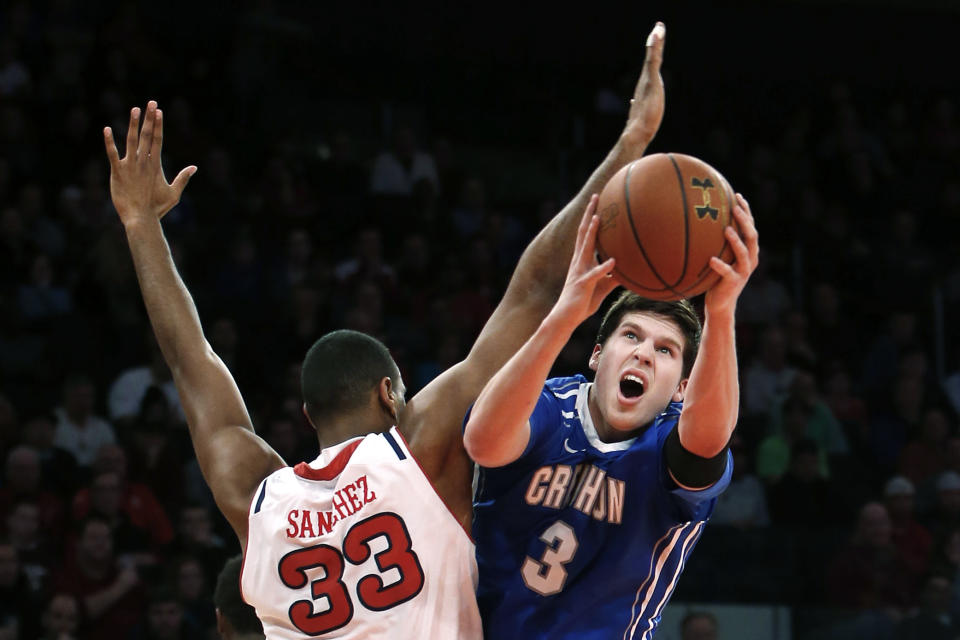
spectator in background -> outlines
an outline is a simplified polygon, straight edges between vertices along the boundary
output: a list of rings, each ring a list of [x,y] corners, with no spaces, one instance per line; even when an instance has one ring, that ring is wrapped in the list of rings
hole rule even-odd
[[[208,631],[216,628],[216,619],[210,585],[212,581],[207,579],[202,562],[199,557],[187,556],[180,556],[175,563],[175,571],[174,580],[176,595],[182,609],[184,618],[194,627]]]
[[[14,504],[5,521],[8,540],[16,549],[21,569],[28,579],[28,585],[35,594],[42,593],[48,586],[49,575],[55,566],[60,553],[60,529],[47,529],[40,526],[39,510],[35,503],[27,501],[21,501]]]
[[[940,544],[952,530],[960,527],[960,473],[949,470],[943,472],[938,476],[936,484],[936,497],[934,507],[927,517],[924,523],[933,537],[935,544]]]
[[[893,623],[914,599],[908,588],[909,581],[905,579],[905,569],[892,538],[892,528],[887,510],[880,502],[870,502],[861,507],[853,534],[833,558],[826,575],[826,588],[829,602],[835,606],[848,607],[859,614],[852,626],[865,637],[887,638]]]
[[[0,621],[7,619],[14,619],[24,638],[34,638],[37,630],[35,623],[40,610],[36,593],[30,586],[27,576],[23,573],[16,548],[7,540],[0,537]]]
[[[718,631],[718,624],[714,615],[705,611],[691,611],[684,616],[680,625],[680,640],[718,640],[719,636]]]
[[[352,255],[338,263],[334,269],[334,278],[342,290],[349,291],[357,284],[364,281],[371,281],[381,288],[384,292],[390,292],[394,289],[396,282],[396,273],[383,254],[381,231],[374,226],[367,226],[358,233]]]
[[[244,602],[240,590],[240,573],[242,566],[242,556],[237,555],[227,561],[218,575],[214,592],[214,600],[217,622],[217,630],[223,640],[262,640],[264,636],[262,625],[256,614],[254,608]]]
[[[72,495],[78,488],[82,479],[78,477],[76,460],[70,452],[54,444],[57,418],[51,412],[42,412],[25,420],[22,435],[23,443],[36,453],[40,464],[40,486],[60,496]]]
[[[130,640],[191,640],[202,637],[204,631],[191,620],[184,616],[182,607],[174,591],[163,585],[151,589],[148,595],[148,599],[146,619],[133,629],[127,637]]]
[[[819,281],[811,290],[808,308],[810,316],[809,336],[812,343],[822,355],[849,366],[859,361],[858,346],[860,342],[860,332],[854,323],[854,319],[846,310],[844,303],[850,303],[833,283],[828,281]]]
[[[180,509],[176,536],[170,548],[171,553],[179,556],[197,558],[202,564],[206,581],[210,584],[226,559],[236,549],[234,540],[226,541],[215,532],[211,507],[198,503],[188,503]]]
[[[5,519],[12,511],[15,504],[26,501],[34,504],[38,512],[41,527],[46,531],[58,531],[63,520],[63,502],[57,494],[42,487],[41,466],[39,456],[32,448],[21,445],[11,450],[7,455],[4,470],[4,482],[0,489],[0,520]]]
[[[769,260],[764,259],[759,262],[757,268],[742,293],[737,305],[736,318],[738,325],[743,325],[753,330],[772,325],[779,321],[782,315],[790,306],[792,302],[790,294],[786,286],[776,276],[771,274],[771,266]]]
[[[81,522],[74,555],[60,570],[54,581],[54,591],[71,594],[80,601],[83,614],[81,635],[109,640],[126,640],[127,633],[134,627],[143,614],[143,586],[135,568],[120,565],[114,552],[112,531],[108,523],[99,518],[91,517]]]
[[[184,490],[184,477],[186,464],[194,458],[186,424],[177,421],[167,399],[158,387],[150,387],[144,395],[136,422],[128,426],[122,437],[129,460],[129,464],[116,463],[118,471],[130,470],[134,475],[128,479],[131,483],[149,486],[157,501],[169,510],[182,502]]]
[[[790,396],[798,398],[805,406],[808,412],[804,435],[814,440],[822,451],[828,456],[845,456],[850,450],[842,426],[833,414],[828,404],[822,399],[817,388],[816,378],[811,371],[797,368],[789,388]],[[782,429],[781,402],[776,401],[771,409],[770,418],[770,431],[775,434]]]
[[[65,381],[62,406],[54,410],[58,420],[54,437],[54,444],[70,452],[74,457],[80,467],[87,469],[92,465],[97,453],[102,446],[115,443],[116,439],[113,427],[101,417],[94,415],[95,403],[95,387],[93,381],[85,374],[73,374]]]
[[[374,161],[371,176],[370,191],[376,195],[399,196],[412,196],[417,184],[424,183],[436,194],[439,190],[439,180],[436,164],[431,154],[418,150],[414,131],[409,126],[400,126],[395,130],[392,149],[380,153]]]
[[[96,514],[109,523],[114,534],[114,543],[118,554],[133,554],[146,564],[152,564],[158,560],[161,549],[173,540],[173,529],[168,516],[149,487],[144,484],[127,481],[127,460],[125,451],[120,446],[110,445],[102,448],[97,457],[94,477],[89,487],[79,491],[73,498],[72,510],[74,518],[79,521],[91,514]]]
[[[840,511],[835,492],[824,475],[823,464],[823,452],[813,440],[808,438],[801,438],[792,443],[787,472],[769,488],[769,503],[771,507],[771,517],[774,524],[797,527],[802,529],[827,527],[840,521]]]
[[[80,619],[79,605],[76,597],[66,593],[55,593],[48,601],[41,618],[43,633],[39,640],[76,640],[78,636],[78,630]]]
[[[31,263],[29,281],[18,288],[18,308],[23,318],[35,322],[42,321],[66,315],[71,312],[73,308],[72,298],[69,290],[55,283],[54,269],[50,257],[43,253],[35,255]]]
[[[897,640],[955,640],[960,634],[960,623],[951,611],[951,584],[948,578],[941,575],[933,574],[926,577],[920,597],[920,607],[914,614],[905,618],[897,625],[896,634]]]
[[[922,380],[915,377],[901,375],[896,380],[892,388],[892,396],[883,400],[878,399],[870,405],[875,408],[868,423],[874,464],[882,474],[889,475],[895,471],[898,459],[907,441],[915,434],[920,433],[920,425],[923,414],[926,391]]]
[[[180,422],[185,422],[178,394],[169,371],[152,334],[147,337],[146,342],[149,353],[149,362],[125,369],[114,379],[109,388],[107,402],[110,419],[122,428],[136,420],[140,411],[143,399],[149,388],[154,387],[161,389],[171,408]]]
[[[801,440],[808,439],[807,434],[808,424],[812,414],[811,406],[798,395],[789,395],[783,403],[780,412],[782,416],[782,427],[764,439],[758,447],[756,460],[757,476],[769,483],[777,483],[790,468],[792,450]],[[818,474],[824,478],[829,477],[827,454],[817,442],[810,439],[816,449],[818,461]]]
[[[918,434],[905,445],[900,454],[898,466],[900,473],[907,477],[915,485],[920,485],[932,476],[938,475],[944,469],[948,438],[953,430],[945,411],[941,407],[931,406],[924,411]]]
[[[915,507],[915,489],[913,483],[903,476],[894,476],[884,486],[884,503],[887,508],[892,526],[892,539],[897,548],[912,582],[913,588],[918,588],[930,565],[933,543],[931,535],[927,529],[917,521]]]
[[[729,447],[733,455],[733,473],[729,488],[719,496],[711,522],[716,525],[726,525],[744,529],[749,529],[769,526],[770,522],[766,490],[762,481],[753,473],[751,455],[742,437],[734,431]]]
[[[747,367],[743,389],[745,413],[764,417],[768,415],[774,403],[786,395],[795,373],[793,367],[789,365],[786,358],[787,346],[783,331],[778,325],[771,325],[764,330],[761,337],[758,353]]]
[[[900,308],[892,311],[885,319],[886,326],[872,341],[863,359],[861,381],[869,402],[881,399],[892,385],[898,376],[901,353],[906,347],[917,342],[917,324],[918,320],[916,312],[908,308]]]

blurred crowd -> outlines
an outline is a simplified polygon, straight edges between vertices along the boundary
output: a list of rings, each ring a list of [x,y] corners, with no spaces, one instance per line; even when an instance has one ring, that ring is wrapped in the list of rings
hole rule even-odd
[[[133,2],[104,16],[74,0],[4,3],[0,13],[0,638],[214,638],[213,585],[224,560],[240,551],[198,471],[174,385],[151,336],[121,227],[110,202],[101,126],[124,132],[129,108],[158,97],[166,117],[165,160],[169,176],[190,162],[201,168],[164,225],[176,261],[196,300],[210,343],[235,375],[259,433],[291,464],[314,457],[318,442],[300,412],[298,359],[322,333],[343,326],[376,335],[389,346],[412,393],[464,356],[499,297],[526,242],[564,204],[614,140],[632,80],[601,78],[560,122],[545,117],[543,135],[479,147],[475,139],[432,127],[429,110],[367,102],[363,112],[379,114],[374,131],[345,116],[340,125],[272,136],[269,96],[257,94],[275,71],[267,67],[295,29],[265,3],[234,17],[201,46],[189,29],[164,48]],[[960,124],[958,94],[920,88],[904,96],[826,77],[812,100],[785,104],[765,121],[751,97],[727,98],[725,112],[700,120],[698,135],[664,131],[665,139],[712,163],[750,200],[761,235],[761,263],[737,306],[742,409],[733,443],[735,474],[678,588],[677,599],[794,605],[798,630],[859,625],[925,639],[960,630],[960,344],[952,327],[960,318],[960,268],[956,256],[960,217]],[[597,323],[586,323],[557,363],[557,374],[584,372]],[[668,77],[668,118],[684,124],[684,82]],[[535,85],[513,85],[515,105],[547,101]],[[514,117],[507,108],[486,126],[509,131]],[[544,167],[555,167],[561,179],[543,180]],[[559,139],[551,132],[566,125],[575,133]]]

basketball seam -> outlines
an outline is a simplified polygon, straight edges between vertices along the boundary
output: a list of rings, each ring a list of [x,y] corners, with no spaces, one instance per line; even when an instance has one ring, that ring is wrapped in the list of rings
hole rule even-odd
[[[685,279],[688,266],[689,254],[689,243],[690,239],[688,203],[687,200],[683,175],[672,153],[668,153],[667,155],[673,166],[677,175],[682,200],[684,228],[683,259],[681,273],[678,279],[672,285],[666,285],[672,289]]]
[[[719,275],[711,268],[708,260],[706,265],[701,271],[697,280],[683,290],[685,297],[688,292],[694,289],[702,283],[711,274]],[[727,220],[726,226],[730,224],[732,220],[732,202],[728,189],[723,189],[722,192],[726,202]],[[715,256],[722,259],[722,256],[728,244],[725,237],[721,236],[722,240],[720,250]],[[724,184],[719,179],[717,184]]]
[[[637,160],[628,167],[624,181],[624,199],[627,216],[635,242],[648,266],[655,277],[664,285],[664,289],[660,290],[653,289],[646,286],[635,283],[638,286],[652,292],[669,290],[676,295],[682,297],[676,290],[671,287],[659,273],[647,255],[636,229],[632,214],[630,199],[630,192],[629,187],[630,177]],[[631,278],[625,278],[633,282]]]

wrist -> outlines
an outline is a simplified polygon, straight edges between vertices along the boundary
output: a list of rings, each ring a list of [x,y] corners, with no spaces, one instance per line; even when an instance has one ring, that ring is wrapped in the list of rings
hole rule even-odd
[[[633,129],[628,126],[621,134],[614,148],[620,155],[622,164],[626,164],[643,156],[646,149],[652,140],[653,136]]]
[[[139,233],[155,229],[159,222],[158,218],[134,212],[129,212],[120,218],[128,238]]]
[[[554,307],[547,315],[541,323],[539,333],[548,336],[561,338],[565,341],[569,339],[580,323],[562,310]]]
[[[735,326],[735,303],[730,305],[718,306],[713,307],[705,305],[704,310],[704,323],[709,322],[711,326],[717,329],[723,329],[728,328],[732,330]]]

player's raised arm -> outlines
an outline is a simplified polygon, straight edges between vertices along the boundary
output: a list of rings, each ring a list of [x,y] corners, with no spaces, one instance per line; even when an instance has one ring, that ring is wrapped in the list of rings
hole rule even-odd
[[[539,233],[523,253],[502,300],[489,319],[465,360],[441,375],[410,401],[403,427],[414,448],[432,452],[424,462],[426,471],[435,482],[443,475],[471,473],[466,464],[450,463],[450,459],[462,455],[460,432],[463,415],[489,379],[523,344],[534,331],[554,304],[564,284],[565,270],[573,252],[578,223],[591,195],[599,192],[613,174],[622,167],[641,156],[659,128],[664,113],[664,88],[660,72],[665,36],[665,26],[658,22],[647,38],[645,62],[631,101],[627,124],[614,146],[577,195]],[[450,503],[463,503],[469,518],[469,495],[465,501],[445,495]],[[458,478],[453,481],[458,487],[464,483]],[[455,512],[460,509],[457,505],[451,504]]]
[[[153,100],[147,106],[142,129],[138,134],[140,108],[132,109],[127,135],[125,156],[120,159],[110,127],[104,129],[106,150],[111,166],[110,186],[113,203],[124,226],[147,311],[160,348],[173,375],[187,419],[191,436],[201,469],[219,507],[245,547],[248,510],[253,492],[264,477],[284,464],[280,456],[255,434],[243,400],[229,371],[205,339],[194,302],[176,270],[159,221],[178,201],[189,179],[197,171],[194,165],[183,169],[170,185],[165,179],[160,160],[163,132],[163,115]]]
[[[748,204],[741,194],[737,194],[733,214],[741,230],[739,235],[732,225],[724,229],[727,240],[734,252],[735,260],[731,265],[715,257],[711,258],[710,265],[722,278],[706,292],[704,303],[705,318],[699,352],[692,368],[684,397],[684,404],[678,426],[680,441],[684,449],[703,458],[713,458],[726,446],[737,422],[739,406],[739,386],[734,327],[736,301],[758,263],[759,247],[757,230]]]
[[[464,430],[465,447],[472,459],[484,467],[503,466],[518,459],[528,444],[530,433],[529,421],[551,368],[577,326],[596,311],[603,300],[619,283],[610,275],[614,266],[613,257],[597,265],[594,250],[599,219],[595,214],[597,198],[593,197],[578,228],[576,247],[568,269],[565,283],[557,302],[533,334],[485,386],[474,405]]]

